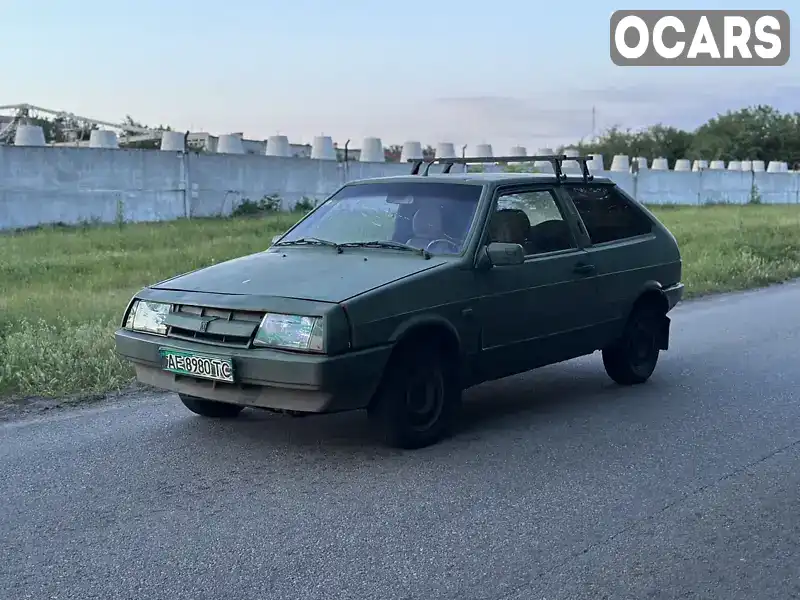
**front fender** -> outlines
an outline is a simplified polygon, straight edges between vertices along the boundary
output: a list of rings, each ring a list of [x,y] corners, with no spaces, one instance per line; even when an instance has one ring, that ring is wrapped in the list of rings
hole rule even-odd
[[[428,313],[415,315],[405,320],[396,327],[392,333],[389,341],[393,344],[395,344],[406,335],[413,330],[423,327],[441,327],[447,330],[454,338],[461,348],[461,337],[456,327],[448,320],[441,315]]]

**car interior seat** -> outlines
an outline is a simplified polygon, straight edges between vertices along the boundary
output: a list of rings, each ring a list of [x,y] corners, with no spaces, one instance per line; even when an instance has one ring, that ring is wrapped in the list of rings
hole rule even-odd
[[[566,221],[559,219],[549,219],[533,226],[530,231],[529,241],[534,253],[542,253],[568,249],[575,246],[572,234]]]
[[[522,245],[525,248],[530,228],[530,221],[527,215],[523,210],[517,209],[502,209],[495,212],[490,221],[489,228],[489,242],[513,243]]]
[[[415,213],[412,219],[412,226],[413,236],[406,243],[415,247],[424,248],[432,241],[443,237],[442,216],[439,207],[433,204],[423,204]]]

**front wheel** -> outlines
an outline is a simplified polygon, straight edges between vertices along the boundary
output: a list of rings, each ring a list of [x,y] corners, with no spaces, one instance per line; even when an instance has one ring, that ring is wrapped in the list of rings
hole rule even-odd
[[[179,398],[186,407],[194,413],[205,417],[222,419],[235,417],[243,410],[243,406],[203,399],[183,394],[179,394]]]
[[[660,345],[659,341],[661,320],[665,318],[663,313],[650,306],[645,305],[634,310],[629,319],[622,336],[617,342],[602,351],[603,361],[606,372],[612,380],[621,385],[630,385],[641,384],[648,380],[654,371],[660,354]]]
[[[461,388],[459,380],[457,359],[438,344],[428,342],[405,347],[392,357],[379,389],[367,413],[389,446],[406,449],[417,449],[436,443],[448,433],[461,402]]]

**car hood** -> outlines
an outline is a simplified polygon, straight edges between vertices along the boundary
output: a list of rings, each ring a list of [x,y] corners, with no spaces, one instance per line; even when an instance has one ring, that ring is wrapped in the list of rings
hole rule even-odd
[[[393,251],[345,249],[340,255],[330,248],[295,248],[267,251],[235,259],[175,277],[152,286],[153,289],[226,294],[271,296],[328,302],[339,302],[402,278],[446,264],[448,259],[438,257],[424,258],[418,255]]]

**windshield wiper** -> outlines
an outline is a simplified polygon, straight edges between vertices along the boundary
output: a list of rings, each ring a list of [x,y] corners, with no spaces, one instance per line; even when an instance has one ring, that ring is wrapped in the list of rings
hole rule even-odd
[[[342,253],[342,245],[331,241],[313,237],[305,237],[294,240],[280,241],[273,245],[277,246],[300,245],[310,245],[327,246],[335,248],[338,253]]]
[[[417,253],[427,259],[431,258],[431,254],[427,250],[399,242],[389,241],[385,241],[375,240],[377,241],[359,242],[352,242],[340,244],[341,247],[353,247],[376,248],[385,248],[409,251]]]

